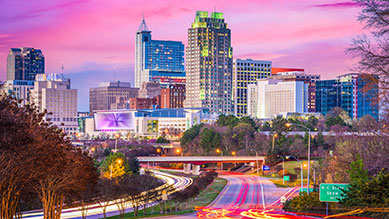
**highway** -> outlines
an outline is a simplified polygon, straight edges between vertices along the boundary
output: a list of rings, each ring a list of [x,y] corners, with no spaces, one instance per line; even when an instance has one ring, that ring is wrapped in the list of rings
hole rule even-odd
[[[178,191],[186,188],[193,182],[192,179],[185,177],[177,176],[170,174],[157,171],[154,171],[154,175],[158,178],[162,179],[166,182],[163,186],[173,185]],[[89,206],[87,213],[87,218],[94,219],[103,218],[103,213],[101,207],[97,204]],[[73,219],[78,218],[82,218],[80,208],[66,208],[62,211],[61,218],[71,218]],[[23,218],[34,219],[39,219],[43,218],[43,214],[42,210],[37,210],[35,211],[23,212]],[[117,215],[119,214],[117,207],[112,200],[107,208],[107,217]],[[126,212],[131,212],[132,210],[131,206],[126,207]]]
[[[275,218],[279,219],[306,218],[313,218],[311,217],[297,216],[283,212],[280,203],[280,199],[283,195],[288,198],[295,194],[298,190],[298,188],[278,188],[270,181],[266,178],[249,175],[243,175],[232,174],[228,175],[223,175],[219,176],[229,180],[225,188],[213,202],[208,206],[199,208],[197,212],[192,214],[176,216],[172,216],[158,217],[161,218],[173,218],[177,219],[194,218],[208,219],[227,218],[265,218],[270,219]]]

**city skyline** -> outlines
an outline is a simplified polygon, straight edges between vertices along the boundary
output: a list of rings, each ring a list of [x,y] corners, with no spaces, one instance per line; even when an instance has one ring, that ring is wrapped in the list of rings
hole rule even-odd
[[[296,2],[282,1],[273,2],[263,1],[251,1],[237,2],[231,1],[191,2],[184,6],[178,1],[163,2],[153,1],[143,4],[125,4],[118,2],[105,4],[81,0],[63,3],[59,1],[39,1],[43,4],[23,2],[16,3],[10,2],[2,3],[0,33],[0,80],[6,80],[6,57],[10,48],[23,46],[41,49],[46,57],[46,73],[61,72],[62,62],[65,67],[65,74],[73,80],[74,88],[79,89],[79,110],[88,110],[88,89],[103,81],[112,80],[130,81],[134,85],[134,49],[135,34],[144,13],[147,24],[158,39],[181,41],[187,46],[187,30],[197,10],[216,11],[223,12],[231,30],[234,58],[247,58],[272,61],[274,67],[289,67],[304,68],[307,73],[320,74],[324,80],[342,74],[349,73],[354,62],[351,56],[345,55],[344,51],[351,42],[351,37],[363,32],[362,27],[356,19],[359,9],[355,3],[342,1],[300,1]]]

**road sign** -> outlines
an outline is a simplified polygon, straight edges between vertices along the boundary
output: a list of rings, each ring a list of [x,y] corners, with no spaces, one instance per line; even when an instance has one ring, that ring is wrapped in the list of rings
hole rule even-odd
[[[326,183],[322,183],[324,184],[320,184],[320,189],[319,198],[321,202],[340,202],[338,201],[344,197],[342,197],[343,191],[341,190],[344,190],[348,188],[349,184],[340,184]]]
[[[286,197],[284,196],[282,196],[280,200],[280,201],[283,205],[286,201]]]
[[[290,176],[285,176],[283,177],[284,181],[290,181]]]
[[[300,187],[299,192],[299,194],[302,195],[304,191],[305,192],[307,193],[308,192],[308,188],[303,188],[301,189]],[[314,192],[314,189],[312,188],[311,187],[309,191],[311,192]]]
[[[270,166],[264,165],[262,167],[263,172],[264,171],[269,171],[270,170]]]

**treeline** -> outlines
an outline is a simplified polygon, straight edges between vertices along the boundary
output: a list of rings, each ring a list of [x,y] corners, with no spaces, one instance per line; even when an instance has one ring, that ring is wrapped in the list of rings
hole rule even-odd
[[[139,175],[139,163],[135,157],[137,153],[141,154],[142,150],[136,150],[127,154],[117,153],[107,153],[108,157],[99,164],[85,152],[78,148],[73,147],[70,142],[65,139],[65,134],[57,127],[45,119],[45,112],[40,113],[34,105],[21,106],[21,102],[5,94],[0,85],[0,214],[0,218],[5,219],[22,218],[22,211],[43,208],[43,219],[61,219],[61,212],[64,206],[79,206],[85,218],[89,204],[96,203],[106,206],[110,201],[114,201],[120,211],[124,213],[124,209],[130,202],[136,211],[140,203],[148,203],[155,195],[156,189],[162,185],[161,181],[149,174]]]

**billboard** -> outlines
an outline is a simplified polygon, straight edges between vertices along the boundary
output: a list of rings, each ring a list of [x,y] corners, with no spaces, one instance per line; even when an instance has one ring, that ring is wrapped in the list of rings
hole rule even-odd
[[[134,112],[98,112],[94,115],[96,131],[97,130],[125,130],[134,129],[134,125],[135,121]]]

